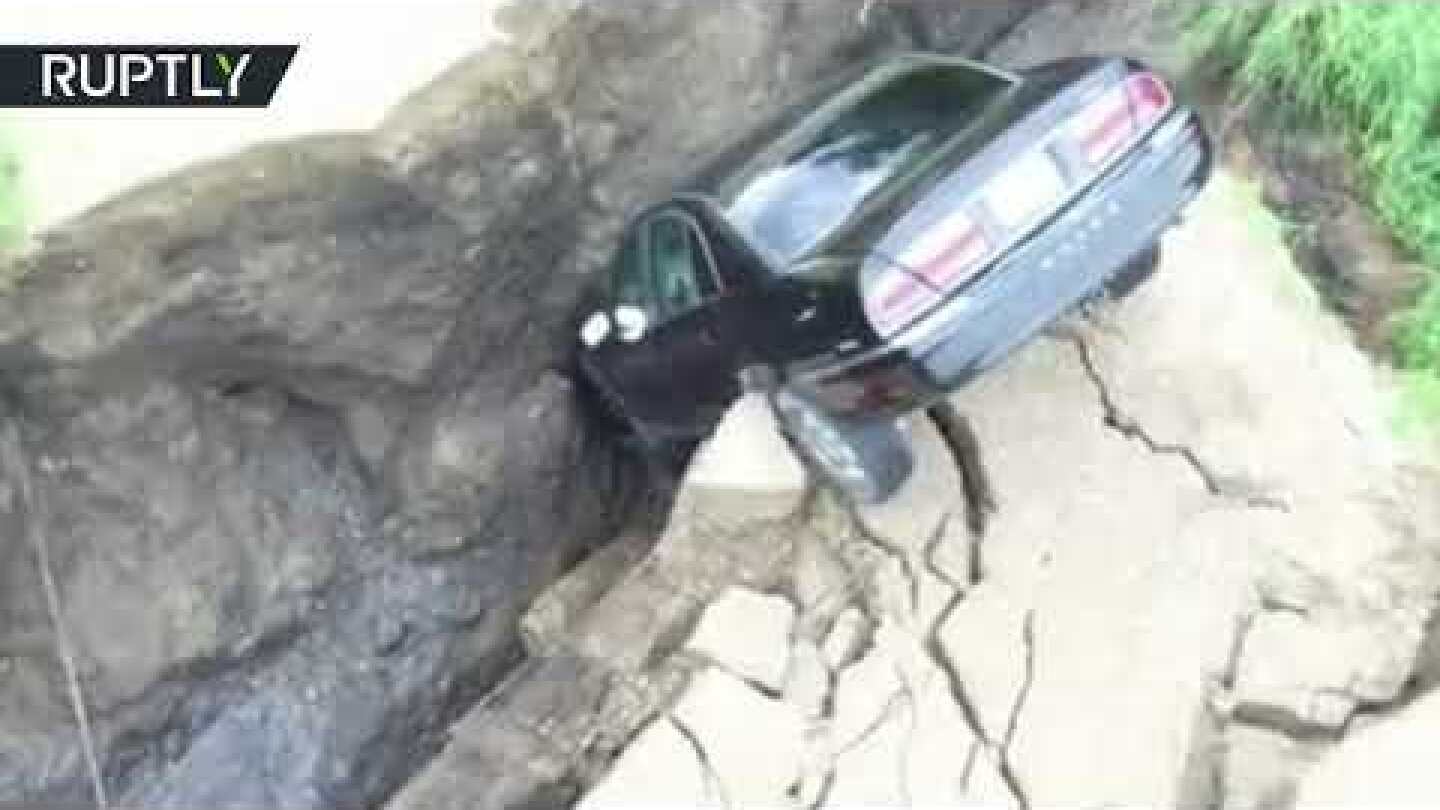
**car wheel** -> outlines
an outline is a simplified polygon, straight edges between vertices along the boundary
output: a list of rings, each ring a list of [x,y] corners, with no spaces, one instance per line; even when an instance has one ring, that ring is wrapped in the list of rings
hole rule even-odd
[[[1107,281],[1105,289],[1108,296],[1118,300],[1129,296],[1153,276],[1158,268],[1161,257],[1160,243],[1155,242],[1144,249],[1123,266]]]
[[[780,425],[802,458],[828,482],[860,502],[877,503],[888,499],[907,479],[913,467],[913,459],[907,439],[894,419],[845,419],[828,414],[802,397],[787,391],[780,391],[773,399]]]

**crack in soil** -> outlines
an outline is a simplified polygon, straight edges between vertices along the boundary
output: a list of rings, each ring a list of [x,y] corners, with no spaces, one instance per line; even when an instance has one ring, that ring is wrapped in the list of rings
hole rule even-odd
[[[1027,810],[1031,805],[1024,787],[1014,769],[1010,753],[1011,745],[1017,732],[1021,714],[1028,700],[1034,682],[1036,646],[1034,628],[1035,612],[1033,608],[1026,612],[1022,627],[1022,641],[1024,648],[1024,672],[1021,684],[1011,708],[1002,740],[998,744],[999,769],[1002,777],[1022,808]]]
[[[986,733],[977,709],[970,700],[960,672],[943,652],[939,636],[942,628],[965,598],[965,591],[951,578],[939,571],[930,553],[945,529],[944,521],[927,545],[926,553],[921,556],[926,566],[953,589],[951,597],[929,626],[922,641],[922,648],[926,656],[944,675],[953,702],[977,741],[969,757],[962,778],[967,784],[981,745],[997,755],[999,773],[1022,810],[1030,810],[1028,795],[1016,776],[1008,760],[1008,744],[1033,678],[1033,630],[1028,614],[1024,639],[1027,645],[1026,675],[1003,742],[992,741]],[[900,549],[878,537],[863,526],[856,515],[852,515],[860,537],[887,556],[898,560],[912,590],[912,609],[918,608],[918,581],[913,560]],[[896,710],[899,699],[911,692],[908,683],[887,702],[885,710],[854,740],[837,750],[836,757],[852,749],[882,726]],[[879,618],[862,593],[856,603],[865,616],[879,625]],[[912,708],[915,697],[910,694]]]
[[[1209,769],[1202,778],[1206,780],[1203,790],[1207,793],[1200,800],[1191,802],[1200,810],[1224,810],[1226,802],[1226,786],[1228,781],[1226,756],[1222,748],[1230,723],[1228,713],[1217,710],[1213,698],[1203,702],[1201,709],[1213,725],[1212,730],[1215,742],[1208,751],[1198,755],[1199,763],[1188,765],[1187,769],[1198,767]],[[1182,778],[1182,783],[1188,780]]]
[[[879,551],[887,557],[896,561],[905,580],[909,606],[912,612],[919,609],[920,601],[920,582],[912,556],[902,547],[888,541],[875,532],[871,531],[860,516],[857,508],[852,505],[850,509],[851,522],[861,539]]]
[[[760,696],[773,701],[784,700],[783,689],[773,687],[741,672],[734,667],[716,658],[702,654],[696,656],[703,664],[727,675]]]
[[[1303,605],[1290,602],[1270,594],[1262,594],[1260,600],[1260,608],[1261,612],[1289,614],[1303,618],[1309,618],[1311,613],[1310,609]]]
[[[836,717],[836,706],[841,676],[851,667],[856,665],[872,652],[876,645],[872,619],[862,607],[862,614],[870,628],[855,649],[848,651],[845,657],[834,667],[821,654],[821,662],[826,672],[826,692],[822,699],[818,720],[827,738],[832,733]],[[825,806],[836,781],[836,760],[846,749],[830,751],[826,757],[825,770],[814,800],[808,806],[810,810],[819,810]],[[856,742],[862,741],[873,730],[866,730]],[[889,702],[882,712],[882,716],[889,711]],[[891,699],[898,697],[898,692]]]
[[[973,538],[969,548],[971,559],[968,582],[962,582],[945,572],[935,559],[935,553],[946,535],[952,515],[946,514],[941,520],[925,546],[923,560],[928,571],[955,591],[963,591],[978,584],[980,579],[978,562],[975,558],[978,545],[978,538]]]
[[[864,623],[858,643],[845,652],[844,657],[833,665],[821,654],[820,662],[826,673],[825,693],[821,701],[819,714],[816,719],[827,737],[831,735],[836,717],[836,704],[840,681],[845,672],[865,659],[876,647],[876,631],[881,619],[875,614],[862,588],[855,586],[863,580],[844,554],[836,554],[835,559],[844,571],[848,584],[843,588],[851,594],[850,605],[858,609]],[[828,752],[820,784],[813,800],[806,805],[809,810],[821,810],[827,803],[837,779],[836,761],[843,750]],[[863,741],[873,730],[867,728],[853,744]],[[804,777],[793,786],[794,793],[798,796]],[[881,712],[881,721],[891,709],[888,702]],[[899,696],[898,691],[891,701]]]
[[[979,438],[972,423],[948,400],[941,400],[927,409],[927,415],[935,425],[952,456],[960,477],[966,508],[966,522],[971,534],[978,538],[984,535],[988,519],[998,511],[998,503],[985,468]]]
[[[1236,619],[1236,626],[1232,636],[1226,660],[1225,667],[1221,673],[1218,682],[1221,687],[1228,691],[1234,688],[1238,675],[1241,658],[1243,654],[1245,642],[1254,624],[1264,609],[1256,610],[1247,610]]]
[[[998,770],[1009,791],[1023,810],[1030,810],[1028,795],[1016,777],[1008,761],[1008,739],[1003,746],[990,739],[981,721],[978,710],[969,698],[961,673],[944,653],[939,636],[941,629],[964,600],[965,593],[956,592],[938,615],[926,635],[923,647],[927,656],[944,674],[952,700],[959,710],[967,725],[978,740],[977,746],[982,745],[996,753],[998,761]],[[968,761],[962,777],[968,783],[969,772],[973,765],[973,759]],[[1028,695],[1028,677],[1023,693]]]
[[[968,791],[975,763],[978,761],[979,754],[983,744],[977,740],[970,747],[960,774],[960,785],[964,790]]]
[[[837,666],[832,667],[822,654],[821,663],[826,673],[826,690],[821,702],[818,720],[827,740],[835,720],[836,697],[841,673],[855,662],[850,655]],[[824,807],[836,781],[836,756],[832,753],[827,758],[820,786],[816,792],[814,800],[807,805],[810,810],[819,810]]]
[[[934,556],[956,514],[945,514],[928,539],[922,551],[913,555],[870,529],[852,504],[849,517],[859,539],[899,565],[908,594],[911,612],[920,609],[920,566],[953,591],[949,600],[933,619],[921,640],[925,656],[943,673],[952,700],[976,740],[967,754],[960,777],[962,786],[968,785],[983,748],[995,753],[999,774],[1021,810],[1030,810],[1030,801],[1009,760],[1009,748],[1033,684],[1035,649],[1033,609],[1026,614],[1022,634],[1025,651],[1025,672],[1002,739],[993,741],[986,732],[977,709],[968,696],[962,675],[944,653],[939,633],[966,596],[966,590],[981,583],[984,574],[979,556],[980,538],[985,534],[987,519],[999,509],[981,458],[980,445],[972,424],[948,402],[930,408],[929,413],[951,453],[962,479],[966,526],[972,536],[970,572],[966,582],[947,574]],[[810,808],[822,807],[834,783],[836,760],[868,739],[889,721],[908,696],[914,725],[918,725],[918,709],[912,687],[901,674],[902,688],[892,695],[874,720],[854,738],[835,750],[817,798]],[[829,679],[822,719],[833,721],[835,697],[841,672],[864,657],[862,653],[842,667],[826,666]],[[867,587],[857,594],[855,604],[874,627],[882,623]],[[853,578],[857,573],[841,554],[842,565]],[[902,754],[902,790],[908,790]]]
[[[814,801],[808,805],[808,810],[820,810],[825,807],[833,790],[836,779],[835,769],[832,763],[825,773]]]
[[[672,713],[666,714],[666,719],[686,740],[691,747],[696,759],[705,775],[707,786],[713,784],[716,796],[723,807],[728,808],[733,806],[729,799],[723,780],[715,766],[706,748],[696,732]]]
[[[835,749],[834,760],[860,746],[881,729],[888,722],[904,701],[909,700],[913,705],[913,697],[908,686],[901,686],[892,693],[876,716],[859,732],[849,740]]]
[[[866,631],[859,646],[842,665],[836,668],[837,676],[851,665],[859,662],[875,648],[877,632],[882,623],[882,618],[871,603],[864,583],[868,580],[844,554],[837,554],[836,559],[848,579],[857,584],[854,593],[854,599],[852,606],[859,610],[866,623]]]
[[[980,547],[989,517],[998,511],[998,504],[983,464],[978,437],[971,423],[949,401],[931,407],[927,413],[935,424],[952,455],[961,477],[966,509],[966,525],[972,536],[970,548],[971,560],[968,582],[962,582],[947,574],[935,559],[935,552],[945,536],[953,514],[946,514],[932,533],[919,557],[927,570],[954,591],[947,603],[930,624],[922,643],[924,654],[944,675],[952,701],[977,740],[968,753],[961,774],[961,784],[967,788],[982,747],[995,751],[998,762],[997,768],[1010,793],[1023,810],[1031,810],[1028,795],[1009,760],[1009,746],[1019,722],[1019,717],[1033,684],[1034,656],[1033,609],[1026,614],[1023,632],[1025,648],[1025,674],[1002,741],[990,740],[966,689],[962,675],[944,653],[940,639],[941,630],[965,598],[967,590],[980,584],[984,578]],[[899,560],[911,587],[913,607],[918,607],[918,579],[910,556],[882,540],[864,526],[855,515],[862,537],[878,548]]]
[[[1212,469],[1191,446],[1180,443],[1162,442],[1153,437],[1137,419],[1123,411],[1115,401],[1094,357],[1092,349],[1082,334],[1070,330],[1064,336],[1075,347],[1085,374],[1096,390],[1102,407],[1104,424],[1125,438],[1139,442],[1152,454],[1174,456],[1185,462],[1210,494],[1220,498],[1243,501],[1249,508],[1274,510],[1287,513],[1291,511],[1290,504],[1281,498],[1257,491],[1254,485],[1225,476]]]

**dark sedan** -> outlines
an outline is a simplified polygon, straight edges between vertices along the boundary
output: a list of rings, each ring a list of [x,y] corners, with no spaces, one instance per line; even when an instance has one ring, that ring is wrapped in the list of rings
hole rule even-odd
[[[1195,113],[1177,103],[1169,85],[1149,68],[1123,58],[1074,58],[1013,74],[959,58],[916,53],[885,61],[844,86],[781,114],[669,200],[642,213],[625,234],[600,305],[580,330],[579,368],[613,413],[649,445],[701,437],[711,430],[748,377],[772,389],[785,429],[822,472],[861,498],[884,498],[909,469],[896,417],[927,405],[987,369],[1075,305],[1100,294],[1125,295],[1153,272],[1159,257],[1158,239],[1209,177],[1212,150]]]

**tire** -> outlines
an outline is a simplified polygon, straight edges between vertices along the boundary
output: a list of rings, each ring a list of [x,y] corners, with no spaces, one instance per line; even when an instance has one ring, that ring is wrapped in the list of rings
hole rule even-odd
[[[910,475],[914,463],[908,440],[894,419],[847,419],[830,415],[799,395],[782,390],[772,400],[782,429],[803,459],[827,482],[859,502],[866,503],[881,503],[893,495]]]
[[[1112,299],[1119,300],[1128,297],[1154,276],[1159,266],[1161,257],[1161,248],[1158,241],[1152,243],[1137,254],[1118,270],[1105,284],[1105,293]]]

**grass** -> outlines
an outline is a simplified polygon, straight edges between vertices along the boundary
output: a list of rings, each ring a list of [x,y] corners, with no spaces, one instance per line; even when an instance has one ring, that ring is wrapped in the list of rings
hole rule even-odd
[[[1343,134],[1364,176],[1370,204],[1403,245],[1432,269],[1440,269],[1440,3],[1418,1],[1290,0],[1278,3],[1208,3],[1193,9],[1187,21],[1187,37],[1206,54],[1235,70],[1235,80],[1245,88],[1291,104],[1303,114]],[[1406,372],[1421,408],[1440,416],[1440,279],[1433,278],[1412,310],[1400,315],[1395,361]]]

